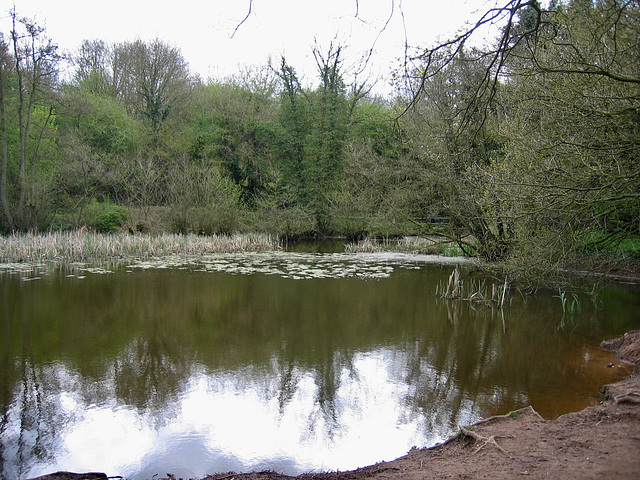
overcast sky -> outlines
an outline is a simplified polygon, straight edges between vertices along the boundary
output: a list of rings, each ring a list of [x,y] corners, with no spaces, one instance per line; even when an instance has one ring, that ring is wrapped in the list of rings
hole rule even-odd
[[[223,78],[238,72],[241,65],[265,65],[271,55],[277,61],[283,54],[307,84],[314,81],[315,73],[311,49],[316,39],[320,46],[326,48],[334,37],[340,44],[348,46],[345,66],[353,65],[362,54],[374,47],[374,54],[369,64],[370,77],[387,77],[403,55],[405,40],[411,45],[431,45],[439,38],[446,37],[494,5],[495,0],[254,0],[249,17],[241,24],[249,12],[250,0],[183,0],[179,1],[117,0],[90,2],[83,0],[13,0],[18,15],[32,18],[46,28],[48,36],[64,50],[73,51],[86,39],[101,39],[110,43],[137,39],[150,40],[157,38],[178,47],[194,72],[204,78]],[[8,13],[10,2],[3,2],[7,10],[0,12],[3,33],[9,33]],[[377,88],[384,89],[384,79]]]

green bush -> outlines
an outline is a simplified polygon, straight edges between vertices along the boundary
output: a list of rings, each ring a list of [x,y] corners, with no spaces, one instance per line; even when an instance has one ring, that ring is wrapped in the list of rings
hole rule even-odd
[[[129,217],[129,212],[127,208],[115,204],[111,202],[99,202],[94,198],[90,204],[86,206],[84,216],[86,225],[94,229],[98,232],[105,233],[112,233],[120,230]]]
[[[269,195],[256,199],[257,208],[253,216],[252,227],[259,231],[268,233],[284,239],[294,239],[312,235],[316,230],[316,224],[314,216],[306,209],[302,206],[293,204],[286,204],[286,194],[283,198],[276,195]]]

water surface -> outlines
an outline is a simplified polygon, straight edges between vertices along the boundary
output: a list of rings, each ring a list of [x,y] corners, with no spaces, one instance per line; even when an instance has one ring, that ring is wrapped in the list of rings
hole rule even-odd
[[[551,291],[523,299],[514,292],[505,310],[440,299],[434,292],[450,273],[452,265],[428,264],[390,256],[286,253],[216,256],[201,261],[178,259],[161,263],[141,263],[109,269],[3,266],[0,275],[0,390],[2,475],[7,478],[30,477],[59,470],[96,471],[138,479],[169,472],[186,479],[220,471],[274,470],[289,474],[323,470],[350,469],[403,455],[413,446],[430,446],[449,437],[462,425],[531,404],[548,419],[597,403],[599,387],[627,374],[598,345],[600,341],[640,327],[638,290],[628,286],[609,289],[599,296],[597,309],[584,297],[582,314],[563,318],[560,302]]]

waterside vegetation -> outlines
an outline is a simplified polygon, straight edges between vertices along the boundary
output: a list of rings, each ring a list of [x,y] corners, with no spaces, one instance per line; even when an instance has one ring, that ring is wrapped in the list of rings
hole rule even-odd
[[[217,253],[236,253],[276,251],[280,249],[278,238],[265,234],[242,234],[203,236],[192,234],[160,234],[154,235],[139,233],[134,235],[127,233],[104,234],[82,230],[67,232],[52,232],[44,234],[16,234],[0,237],[0,263],[8,263],[54,261],[63,263],[78,262],[102,262],[172,256],[196,256]]]
[[[461,277],[460,267],[456,266],[445,283],[440,282],[436,287],[436,294],[445,299],[465,301],[503,308],[509,301],[510,285],[506,277],[503,284],[492,282],[488,284],[486,280],[482,279],[478,280],[469,277],[466,281]]]

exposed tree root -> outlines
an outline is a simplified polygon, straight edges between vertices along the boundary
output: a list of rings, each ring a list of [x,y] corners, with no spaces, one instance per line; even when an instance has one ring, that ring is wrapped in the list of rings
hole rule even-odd
[[[474,452],[474,454],[478,453],[481,449],[488,445],[492,445],[504,453],[508,453],[496,442],[496,438],[516,438],[512,435],[493,435],[487,438],[480,435],[473,431],[461,426],[461,433],[465,435],[473,438],[477,441],[482,443]]]
[[[640,394],[634,392],[626,394],[620,395],[615,396],[613,399],[616,404],[623,403],[623,402],[640,404]]]
[[[498,415],[483,419],[477,422],[470,427],[472,427],[491,422],[495,420],[516,418],[517,416],[526,412],[530,412],[531,413],[541,420],[545,420],[535,410],[532,406],[529,406],[524,408],[514,411],[504,415]],[[434,449],[440,447],[449,443],[457,439],[464,434],[462,430],[442,443],[436,445],[427,449],[428,450]]]

